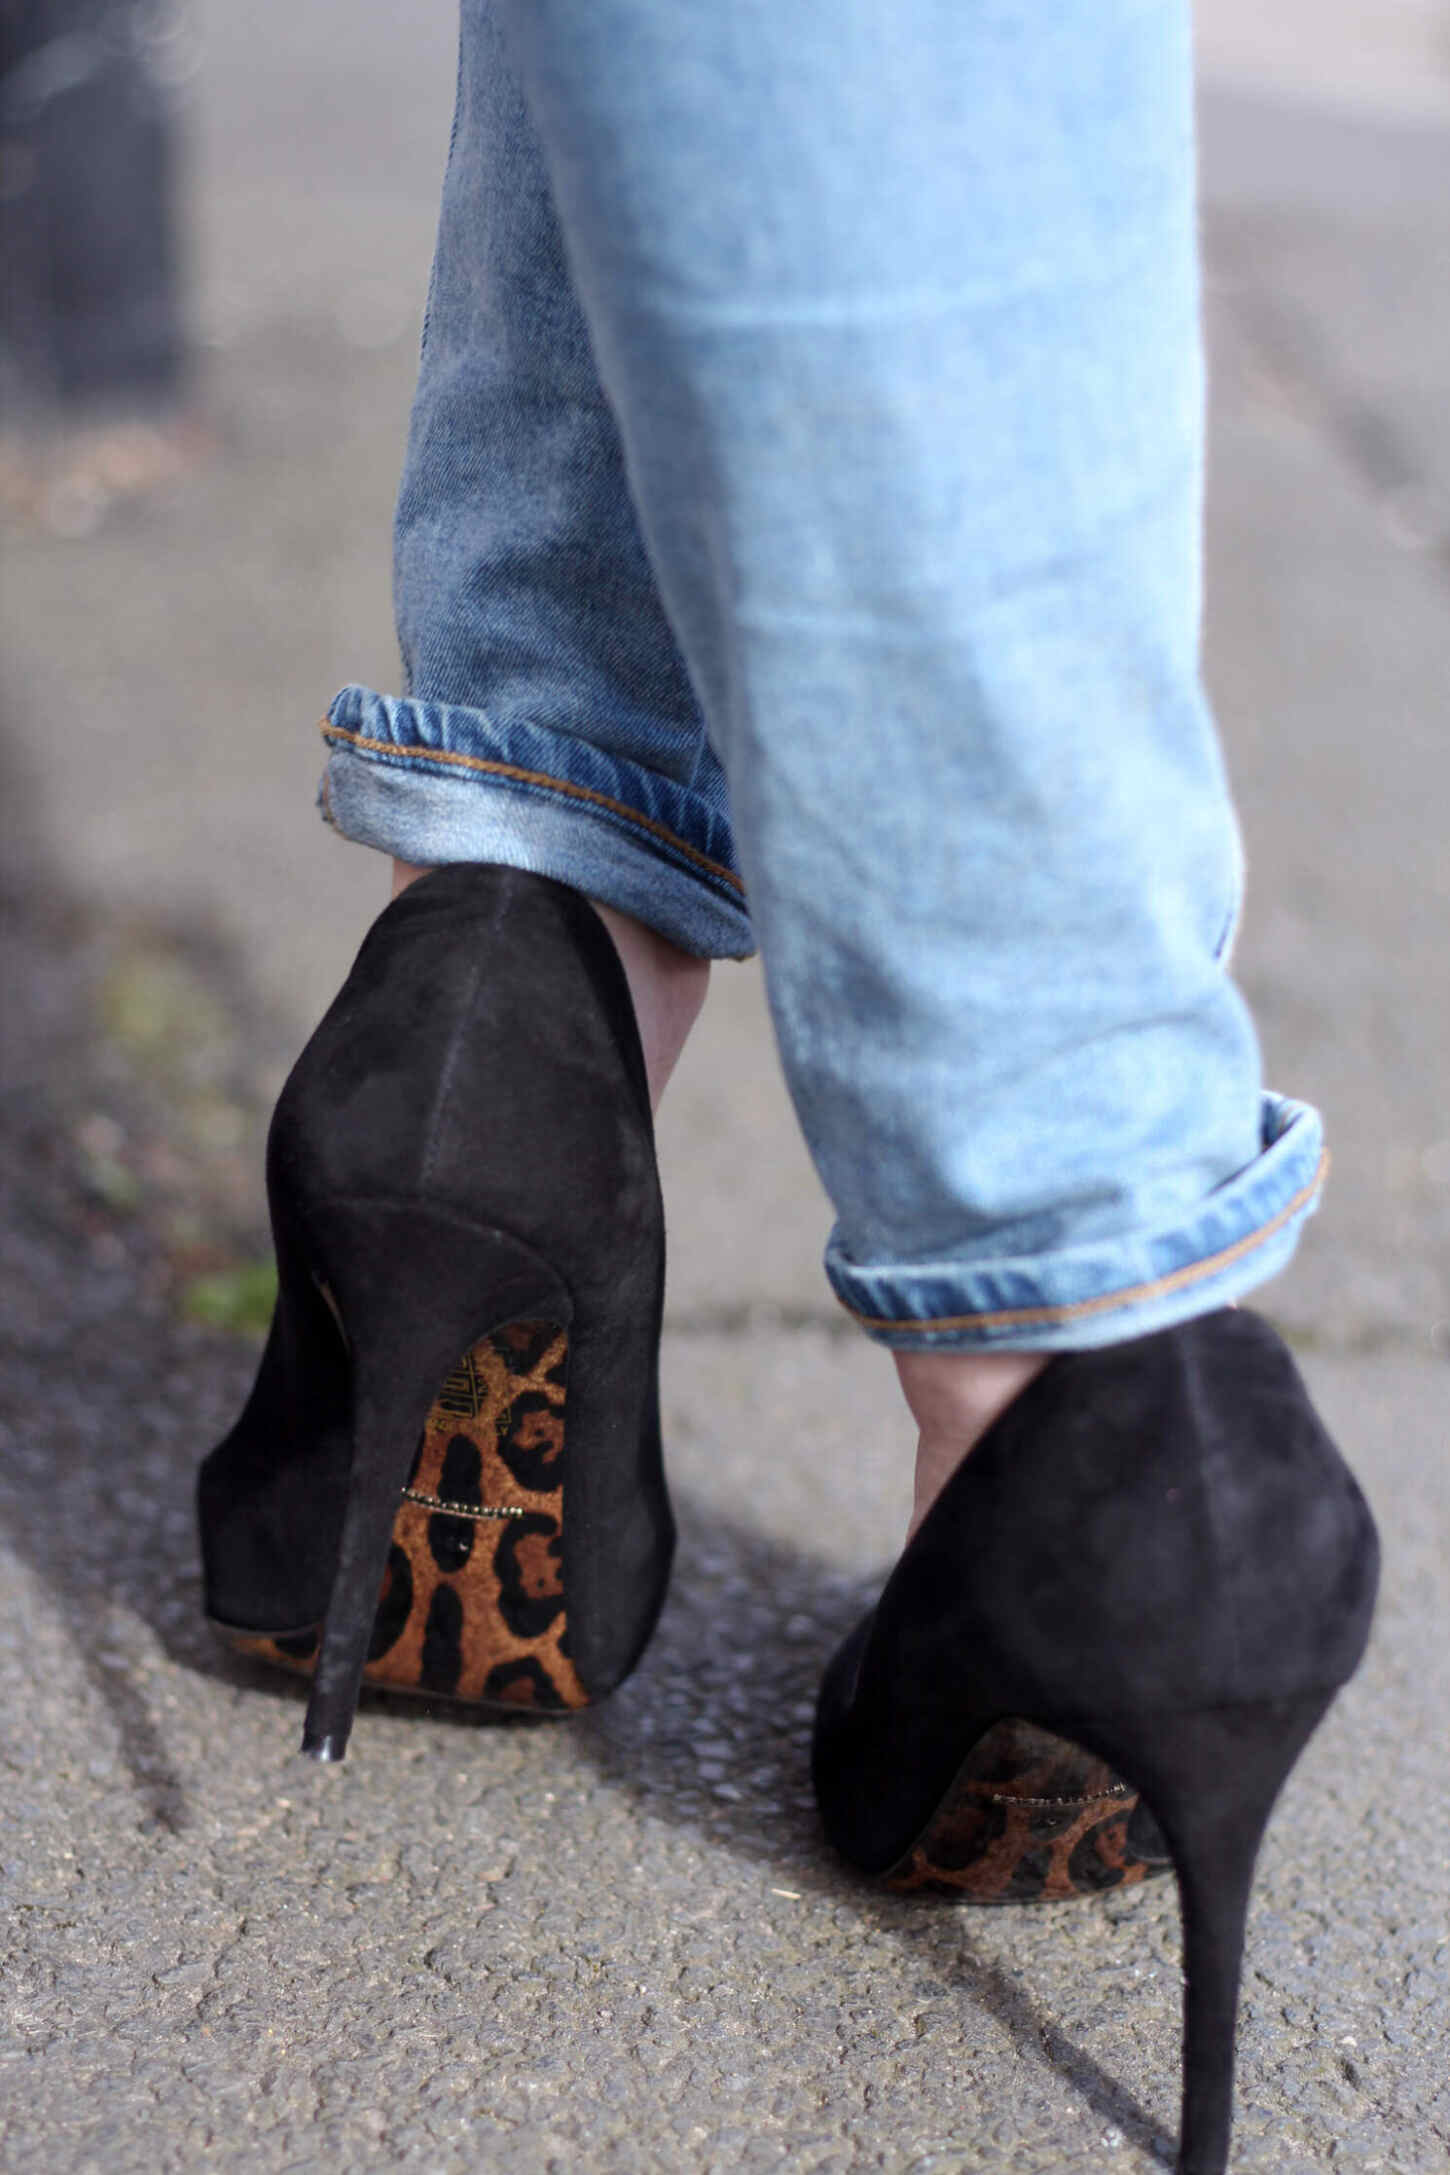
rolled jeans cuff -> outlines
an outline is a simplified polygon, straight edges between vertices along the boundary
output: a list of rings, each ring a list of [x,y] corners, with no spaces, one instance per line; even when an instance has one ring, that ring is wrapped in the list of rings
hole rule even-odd
[[[1306,1105],[1267,1093],[1262,1100],[1262,1154],[1211,1193],[1192,1220],[1039,1256],[863,1266],[849,1258],[836,1230],[826,1252],[826,1271],[837,1297],[872,1338],[899,1349],[1073,1350],[1119,1343],[1226,1305],[1281,1271],[1294,1251],[1302,1225],[1315,1208],[1328,1165],[1319,1113]]]
[[[422,867],[477,860],[541,873],[644,922],[686,952],[703,957],[746,958],[756,947],[726,817],[686,786],[559,731],[516,723],[500,727],[483,712],[466,706],[390,697],[351,685],[337,695],[320,727],[329,752],[318,797],[323,815],[342,835]]]

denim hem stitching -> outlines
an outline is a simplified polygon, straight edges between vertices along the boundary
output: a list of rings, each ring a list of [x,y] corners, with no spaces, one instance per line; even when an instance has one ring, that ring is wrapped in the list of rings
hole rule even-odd
[[[357,750],[400,760],[452,765],[559,793],[597,806],[658,838],[713,877],[726,883],[744,899],[744,883],[738,874],[699,851],[661,823],[594,789],[498,760],[478,757],[459,751],[430,748],[406,748],[336,725],[326,716],[318,725],[324,741],[343,743]]]
[[[949,1317],[899,1319],[866,1315],[842,1298],[844,1308],[867,1329],[933,1332],[948,1332],[984,1326],[1031,1327],[1063,1322],[1168,1295],[1222,1271],[1270,1238],[1320,1191],[1329,1168],[1330,1156],[1324,1151],[1310,1180],[1263,1226],[1221,1251],[1163,1277],[1139,1285],[1088,1299],[1041,1307],[981,1312]]]

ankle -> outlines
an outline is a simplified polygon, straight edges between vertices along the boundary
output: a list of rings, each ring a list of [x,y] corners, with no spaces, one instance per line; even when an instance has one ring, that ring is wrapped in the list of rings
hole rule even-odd
[[[646,1065],[652,1110],[657,1113],[664,1092],[688,1036],[705,1002],[711,962],[681,951],[652,928],[611,907],[591,901],[617,947],[630,989]]]
[[[629,985],[645,1061],[652,1110],[657,1112],[667,1084],[706,997],[711,962],[683,952],[643,922],[597,901],[591,901],[613,940]],[[393,859],[392,894],[394,898],[429,869]]]
[[[993,1423],[1046,1364],[1047,1354],[1026,1352],[971,1353],[917,1350],[894,1354],[904,1396],[919,1430],[912,1515],[907,1537],[912,1537],[945,1483]]]

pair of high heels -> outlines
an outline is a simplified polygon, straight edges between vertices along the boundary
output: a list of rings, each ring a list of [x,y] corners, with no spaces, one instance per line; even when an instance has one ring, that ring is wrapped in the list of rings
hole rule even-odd
[[[199,1481],[208,1612],[237,1646],[312,1673],[304,1751],[341,1758],[362,1680],[511,1711],[568,1712],[608,1693],[639,1659],[663,1600],[674,1537],[660,1454],[655,1375],[663,1282],[663,1229],[645,1077],[628,988],[603,924],[577,896],[544,878],[464,865],[421,879],[382,916],[281,1096],[269,1143],[269,1189],[280,1276],[277,1312],[251,1401]],[[1186,1987],[1182,2175],[1219,2175],[1227,2161],[1236,2001],[1247,1903],[1258,1844],[1278,1789],[1367,1640],[1378,1566],[1373,1521],[1275,1332],[1252,1314],[1225,1310],[1127,1344],[1054,1358],[990,1430],[938,1496],[873,1609],[830,1663],[819,1700],[812,1773],[829,1840],[857,1867],[899,1889],[937,1888],[984,1900],[1070,1895],[1176,1868],[1182,1901]]]

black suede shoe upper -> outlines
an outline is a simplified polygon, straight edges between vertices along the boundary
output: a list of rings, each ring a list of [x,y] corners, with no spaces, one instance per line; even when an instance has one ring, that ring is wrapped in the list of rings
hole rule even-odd
[[[619,1679],[636,1658],[659,1607],[674,1537],[658,1443],[656,1364],[664,1269],[663,1224],[644,1065],[624,971],[602,922],[575,892],[525,871],[473,864],[438,869],[406,890],[375,923],[342,990],[300,1057],[278,1103],[269,1140],[268,1179],[284,1298],[250,1406],[203,1470],[200,1499],[210,1607],[220,1620],[280,1628],[316,1619],[331,1577],[347,1457],[346,1356],[311,1287],[318,1211],[330,1201],[412,1202],[502,1234],[550,1266],[572,1303],[566,1456],[570,1523],[565,1576],[571,1644],[581,1677],[597,1693]],[[454,1313],[447,1249],[423,1263],[379,1260],[375,1276],[436,1277]],[[306,1341],[306,1365],[287,1366],[287,1341]]]
[[[1316,1417],[1290,1353],[1267,1323],[1247,1311],[1225,1310],[1125,1344],[1055,1358],[986,1434],[942,1491],[867,1619],[833,1660],[822,1692],[813,1758],[816,1788],[831,1839],[860,1866],[883,1871],[913,1843],[980,1729],[1011,1713],[1071,1735],[1094,1720],[1295,1698],[1345,1681],[1363,1652],[1378,1572],[1375,1528],[1356,1483]]]

